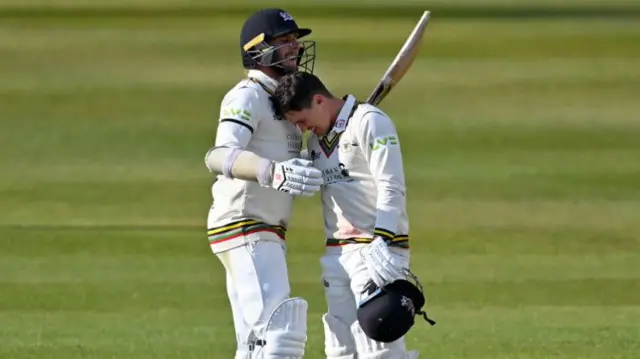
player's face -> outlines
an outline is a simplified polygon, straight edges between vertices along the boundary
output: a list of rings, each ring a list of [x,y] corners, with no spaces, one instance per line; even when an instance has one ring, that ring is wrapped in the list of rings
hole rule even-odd
[[[275,38],[271,45],[277,47],[277,59],[283,59],[282,66],[293,69],[297,69],[297,57],[300,51],[301,45],[298,41],[296,34],[290,34]]]
[[[291,111],[286,114],[287,120],[296,125],[304,132],[308,130],[319,136],[324,135],[328,133],[332,125],[331,121],[332,113],[327,99],[321,95],[315,95],[310,107],[299,111]]]

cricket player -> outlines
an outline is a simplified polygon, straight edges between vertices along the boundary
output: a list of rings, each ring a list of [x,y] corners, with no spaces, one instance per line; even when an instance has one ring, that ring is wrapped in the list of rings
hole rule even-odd
[[[385,113],[371,105],[360,103],[351,94],[341,98],[334,97],[315,75],[304,73],[296,73],[282,77],[276,90],[277,112],[302,130],[311,130],[307,147],[315,167],[322,171],[324,182],[321,193],[326,241],[326,251],[321,259],[322,273],[328,310],[322,317],[325,333],[325,352],[328,359],[394,359],[417,358],[418,352],[406,352],[403,336],[389,343],[378,342],[365,335],[357,319],[358,304],[369,292],[368,284],[372,281],[379,289],[398,280],[405,280],[409,264],[409,224],[406,209],[405,182],[399,138],[393,123]]]
[[[315,58],[313,41],[298,40],[311,33],[311,29],[299,28],[291,15],[282,9],[269,8],[258,11],[246,20],[241,32],[240,50],[247,77],[235,85],[223,98],[214,146],[205,156],[206,167],[218,177],[212,188],[213,202],[208,218],[208,234],[211,250],[221,261],[226,271],[226,287],[232,310],[237,342],[236,359],[295,359],[303,357],[307,338],[307,302],[301,298],[291,298],[285,255],[285,234],[291,212],[293,196],[311,196],[319,190],[322,182],[321,172],[311,166],[311,161],[301,159],[302,134],[295,125],[275,117],[271,97],[279,79],[285,74],[300,71],[313,71]]]

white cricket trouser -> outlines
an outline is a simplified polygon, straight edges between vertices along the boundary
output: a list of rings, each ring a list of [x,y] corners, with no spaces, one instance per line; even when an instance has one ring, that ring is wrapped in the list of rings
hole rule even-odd
[[[358,302],[364,297],[361,293],[370,279],[364,262],[361,257],[359,249],[365,244],[350,244],[346,246],[334,247],[327,247],[325,254],[321,259],[322,277],[325,288],[325,294],[328,308],[327,315],[336,319],[348,327],[352,327],[357,320],[357,310]],[[394,358],[404,354],[405,350],[404,337],[395,342],[387,344],[382,343],[358,345],[356,349],[356,342],[363,342],[365,338],[354,338],[354,334],[346,331],[336,324],[334,329],[325,327],[330,333],[325,332],[325,350],[328,358],[353,358],[358,350],[367,350],[371,353],[358,353],[359,357]],[[392,247],[391,251],[406,258],[406,268],[409,263],[409,249]],[[383,353],[376,356],[373,352]],[[360,336],[365,336],[360,330]]]
[[[251,243],[217,254],[226,271],[226,287],[231,306],[237,342],[236,358],[243,358],[249,350],[250,337],[253,332],[261,332],[274,309],[283,301],[290,297],[290,291],[284,245],[271,241],[262,241],[255,237]],[[248,235],[261,237],[260,232]]]

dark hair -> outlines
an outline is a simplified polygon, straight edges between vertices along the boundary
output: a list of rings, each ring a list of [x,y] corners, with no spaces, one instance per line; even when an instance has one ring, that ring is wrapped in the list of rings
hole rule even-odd
[[[299,111],[305,109],[310,108],[314,95],[319,94],[332,98],[332,95],[319,78],[311,73],[300,72],[284,75],[280,80],[278,84],[273,97],[274,109],[277,117],[284,118],[284,114],[290,111]]]

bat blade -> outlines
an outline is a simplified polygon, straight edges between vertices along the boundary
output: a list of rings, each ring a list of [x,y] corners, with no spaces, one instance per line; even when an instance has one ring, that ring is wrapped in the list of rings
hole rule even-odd
[[[425,11],[406,41],[391,64],[387,69],[383,76],[365,102],[374,105],[378,105],[388,94],[392,89],[403,77],[409,69],[418,53],[424,33],[425,33],[427,24],[430,18],[430,11]]]

